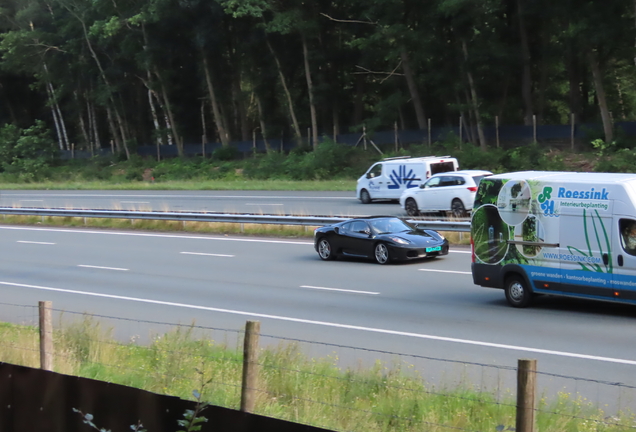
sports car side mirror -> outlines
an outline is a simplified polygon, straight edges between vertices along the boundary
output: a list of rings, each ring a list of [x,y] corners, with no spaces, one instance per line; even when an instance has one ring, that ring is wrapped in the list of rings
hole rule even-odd
[[[339,234],[339,227],[334,227],[334,232],[337,234]]]

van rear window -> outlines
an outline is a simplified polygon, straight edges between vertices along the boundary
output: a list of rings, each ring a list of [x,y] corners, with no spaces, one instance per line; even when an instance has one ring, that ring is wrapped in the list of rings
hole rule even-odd
[[[455,171],[454,163],[452,162],[441,162],[439,163],[431,163],[430,168],[431,166],[431,175],[444,172]]]

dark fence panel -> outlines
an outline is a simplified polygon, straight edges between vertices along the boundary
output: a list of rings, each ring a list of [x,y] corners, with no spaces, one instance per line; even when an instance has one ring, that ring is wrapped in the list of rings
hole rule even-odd
[[[499,126],[498,131],[495,126],[484,126],[484,135],[490,146],[494,146],[497,139],[497,131],[499,136],[499,141],[509,146],[522,145],[530,143],[535,139],[535,131],[533,126],[513,125],[509,126]],[[572,125],[536,125],[536,138],[538,142],[569,142],[572,138]],[[402,146],[410,144],[427,144],[429,139],[429,130],[402,130],[397,132],[398,145]],[[573,137],[577,140],[591,139],[603,136],[603,129],[601,124],[579,124],[574,126]],[[216,150],[222,147],[221,143],[206,143],[205,145],[199,144],[184,144],[184,154],[188,156],[203,155],[209,156]],[[394,131],[376,131],[367,133],[368,146],[372,140],[378,146],[395,145],[396,135]],[[256,140],[232,142],[230,145],[242,153],[247,154],[255,151],[261,153],[266,151],[265,140]],[[459,127],[432,127],[430,131],[430,138],[432,142],[443,140],[451,133],[459,138]],[[277,150],[289,151],[298,146],[294,139],[267,139],[270,149]],[[337,135],[335,139],[338,143],[352,146],[357,145],[362,145],[362,132]],[[625,136],[636,136],[636,122],[618,122],[614,125],[617,132]],[[62,151],[61,159],[79,158],[91,158],[91,153],[87,151]],[[151,157],[157,157],[157,149],[155,145],[137,147],[137,153],[142,156]],[[161,157],[177,157],[178,153],[176,146],[162,145],[159,150]],[[466,142],[472,134],[476,138],[476,130],[467,131],[462,130],[462,140]],[[103,148],[96,151],[96,155],[110,155],[112,150]],[[333,139],[333,135],[323,135],[320,140]]]
[[[94,416],[93,422],[100,428],[116,431],[130,430],[130,426],[141,422],[146,430],[154,432],[174,432],[181,429],[176,421],[181,420],[186,409],[194,409],[196,403],[174,397],[161,395],[134,388],[88,379],[64,375],[37,369],[18,366],[0,362],[0,432],[21,432],[26,431],[49,432],[86,432],[92,429],[83,423],[81,415],[73,411],[73,407]],[[204,432],[257,432],[266,431],[289,432],[329,432],[328,430],[210,405],[201,415],[209,420],[200,428]]]

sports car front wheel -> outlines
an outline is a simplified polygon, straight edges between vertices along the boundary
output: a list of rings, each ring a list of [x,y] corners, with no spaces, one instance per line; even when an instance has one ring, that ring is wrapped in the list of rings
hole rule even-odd
[[[318,253],[321,259],[326,261],[335,259],[335,255],[332,249],[332,247],[330,243],[326,238],[321,238],[318,244]]]
[[[388,263],[390,258],[389,253],[389,251],[387,247],[384,243],[378,243],[375,247],[375,259],[378,264],[386,264]]]

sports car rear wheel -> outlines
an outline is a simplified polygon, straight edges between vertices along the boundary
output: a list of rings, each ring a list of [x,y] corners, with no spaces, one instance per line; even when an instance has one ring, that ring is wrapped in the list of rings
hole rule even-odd
[[[390,261],[389,251],[387,247],[384,243],[378,243],[375,247],[375,258],[377,263],[380,264],[386,264]]]
[[[321,259],[326,261],[335,259],[335,255],[332,249],[332,247],[330,243],[326,238],[321,238],[318,244],[318,252]]]

